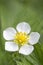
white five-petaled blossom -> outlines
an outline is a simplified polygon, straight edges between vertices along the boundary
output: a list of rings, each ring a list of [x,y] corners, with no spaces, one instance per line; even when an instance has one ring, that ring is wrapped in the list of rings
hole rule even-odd
[[[16,30],[14,28],[10,27],[3,31],[3,36],[5,38],[5,40],[8,40],[5,42],[5,49],[6,51],[15,52],[15,51],[18,51],[20,53],[25,55],[28,55],[31,54],[34,49],[33,45],[36,44],[39,41],[40,35],[38,32],[32,32],[30,33],[31,29],[30,25],[27,23],[26,22],[22,22],[20,23],[16,26]],[[18,30],[16,31],[16,30]],[[29,33],[30,33],[30,34]]]

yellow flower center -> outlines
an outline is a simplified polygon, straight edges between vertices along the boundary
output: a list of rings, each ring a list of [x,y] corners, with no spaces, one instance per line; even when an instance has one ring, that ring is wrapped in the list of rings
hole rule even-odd
[[[18,44],[23,45],[27,43],[29,38],[29,36],[25,33],[20,32],[16,33],[16,35],[14,37],[14,42]]]

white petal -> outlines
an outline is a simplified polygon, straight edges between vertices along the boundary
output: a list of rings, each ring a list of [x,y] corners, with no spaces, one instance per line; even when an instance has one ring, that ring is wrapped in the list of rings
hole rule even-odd
[[[3,37],[7,40],[13,40],[14,38],[14,34],[15,36],[16,30],[14,28],[10,27],[8,28],[7,29],[3,31]]]
[[[24,22],[20,23],[19,23],[16,28],[18,32],[24,32],[28,34],[29,32],[30,34],[31,29],[30,25],[28,23]]]
[[[33,45],[34,44],[35,44],[39,41],[40,35],[38,32],[32,32],[30,35],[29,43]]]
[[[5,42],[5,50],[8,51],[12,52],[17,51],[18,51],[18,45],[13,42]]]
[[[34,47],[30,45],[25,45],[21,47],[19,51],[19,53],[26,55],[27,55],[31,54],[34,49]]]

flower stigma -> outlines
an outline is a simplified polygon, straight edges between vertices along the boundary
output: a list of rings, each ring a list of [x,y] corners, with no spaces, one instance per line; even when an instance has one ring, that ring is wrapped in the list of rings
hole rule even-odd
[[[28,43],[29,37],[30,36],[25,33],[19,32],[18,31],[14,37],[14,42],[18,44],[23,45],[27,43]]]

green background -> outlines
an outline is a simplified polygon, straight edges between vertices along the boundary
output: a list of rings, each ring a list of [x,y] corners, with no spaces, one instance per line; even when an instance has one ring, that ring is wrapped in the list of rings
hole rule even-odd
[[[0,65],[43,65],[43,0],[0,0]],[[6,52],[4,48],[5,42],[5,41],[3,37],[3,30],[7,28],[8,27],[12,27],[16,28],[16,25],[20,22],[22,22],[25,21],[30,24],[30,25],[32,29],[31,31],[35,31],[40,33],[41,36],[38,44],[34,45],[35,49],[34,49],[33,53],[27,56],[22,55],[17,53],[16,51],[16,53]]]

